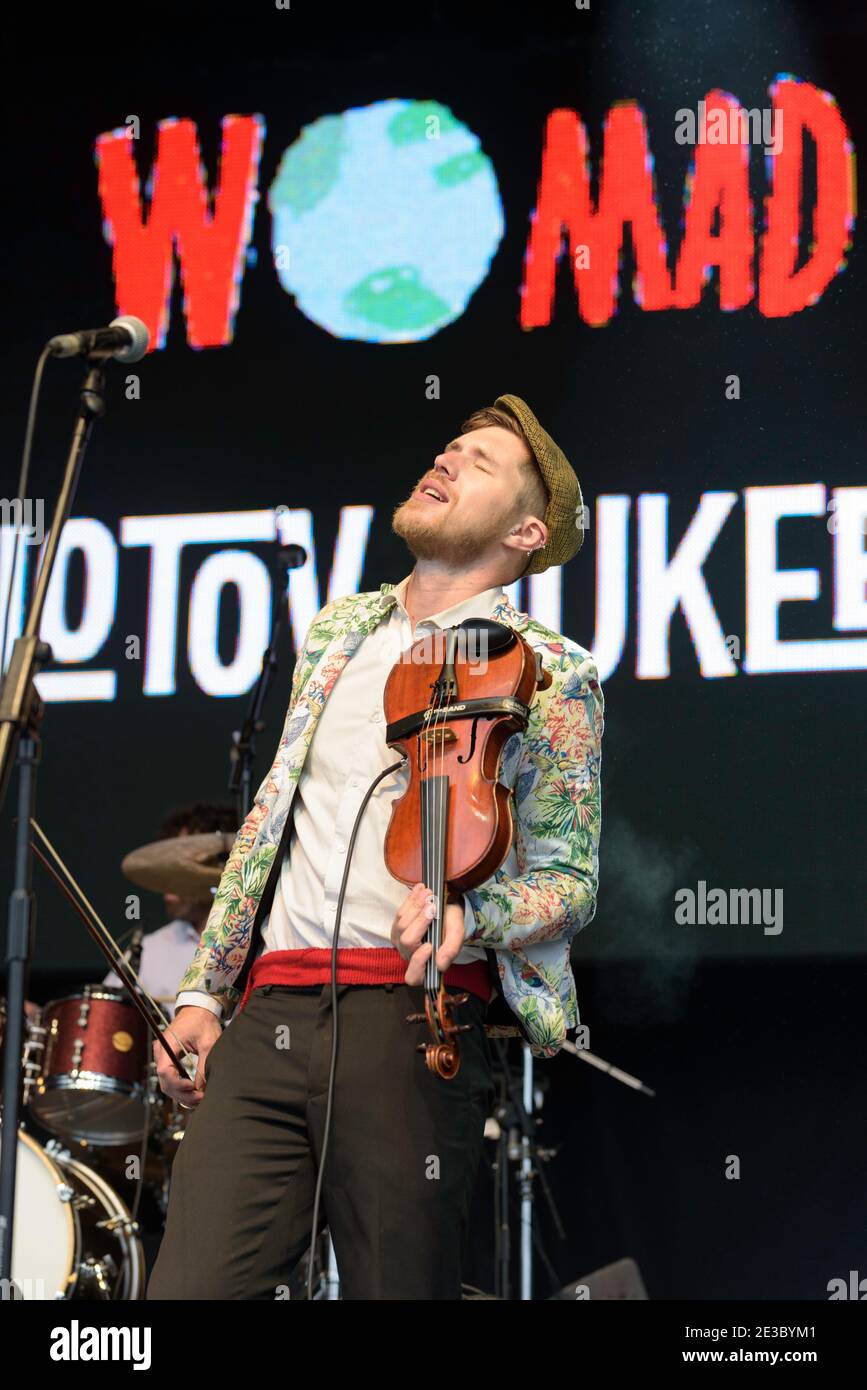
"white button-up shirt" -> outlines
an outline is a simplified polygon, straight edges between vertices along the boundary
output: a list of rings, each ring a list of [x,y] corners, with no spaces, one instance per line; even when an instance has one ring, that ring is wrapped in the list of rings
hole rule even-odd
[[[156,999],[163,1001],[161,1007],[170,1019],[173,1015],[175,997],[179,983],[187,969],[200,937],[200,929],[184,919],[174,919],[160,928],[145,935],[142,942],[142,953],[138,976],[147,992]],[[116,987],[122,983],[113,970],[105,976],[103,983]]]
[[[319,718],[293,798],[290,838],[269,916],[262,922],[263,954],[268,951],[331,947],[339,892],[352,828],[364,795],[377,774],[396,761],[399,755],[386,744],[383,698],[386,679],[402,652],[425,635],[470,618],[488,618],[505,594],[499,585],[419,621],[414,629],[404,603],[409,575],[392,590],[396,600],[387,618],[365,637],[338,677]],[[411,889],[388,873],[383,850],[393,802],[408,789],[409,771],[406,766],[380,781],[362,815],[352,855],[340,923],[339,947],[388,947],[394,916]],[[216,1012],[219,1006],[206,994],[185,990],[176,1003],[202,1005]],[[462,948],[455,961],[464,964],[485,957],[484,947],[470,944]],[[468,930],[474,922],[469,901],[465,904]]]

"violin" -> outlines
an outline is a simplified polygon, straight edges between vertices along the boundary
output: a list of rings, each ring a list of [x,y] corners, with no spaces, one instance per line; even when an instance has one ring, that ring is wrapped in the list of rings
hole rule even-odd
[[[443,937],[444,909],[448,894],[464,891],[488,880],[506,859],[514,836],[510,790],[499,781],[503,747],[512,734],[525,731],[536,691],[551,684],[538,655],[512,628],[489,619],[471,619],[423,637],[404,652],[390,672],[384,689],[385,742],[405,756],[411,773],[407,790],[393,805],[385,842],[385,860],[390,873],[409,887],[421,881],[433,892],[435,912],[425,939],[433,948],[425,967],[425,1013],[409,1015],[407,1022],[427,1022],[430,1039],[418,1045],[429,1071],[447,1081],[457,1075],[460,1064],[458,1034],[472,1026],[456,1023],[454,1011],[469,995],[447,993],[436,959]]]

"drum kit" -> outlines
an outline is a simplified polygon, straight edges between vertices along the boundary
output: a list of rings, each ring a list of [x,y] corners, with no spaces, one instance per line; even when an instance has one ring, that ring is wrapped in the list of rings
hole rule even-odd
[[[144,1297],[144,1252],[136,1215],[141,1186],[148,1186],[163,1213],[167,1204],[172,1160],[180,1144],[187,1115],[159,1091],[146,1026],[121,989],[88,985],[28,1016],[22,1066],[24,1122],[18,1133],[17,1186],[12,1275],[18,1297],[34,1299],[96,1298],[129,1300]],[[128,1204],[117,1190],[121,1184],[133,1190]]]
[[[160,1225],[167,1209],[171,1168],[190,1115],[160,1091],[151,1051],[151,1031],[140,997],[134,1001],[128,989],[91,984],[41,1007],[27,1005],[20,1071],[22,1120],[18,1133],[16,1198],[12,1258],[12,1297],[37,1300],[72,1299],[135,1300],[145,1297],[145,1251],[138,1207],[145,1193]],[[191,888],[216,887],[221,866],[201,862],[205,849],[213,857],[214,836],[191,835],[145,847],[124,859],[124,871],[139,884],[142,865],[149,889],[189,897]],[[112,942],[115,958],[110,963],[128,980],[131,967]],[[5,1050],[6,1003],[0,998],[0,1068]],[[152,999],[138,986],[148,1006],[172,1005],[174,999]]]

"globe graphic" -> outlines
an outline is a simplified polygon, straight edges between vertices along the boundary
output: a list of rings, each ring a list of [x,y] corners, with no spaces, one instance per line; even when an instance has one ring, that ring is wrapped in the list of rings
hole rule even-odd
[[[460,316],[486,274],[504,233],[503,212],[494,170],[477,137],[444,106],[436,102],[390,99],[315,120],[285,152],[267,198],[272,219],[272,251],[280,283],[310,320],[337,337],[377,343],[400,343],[424,340]]]

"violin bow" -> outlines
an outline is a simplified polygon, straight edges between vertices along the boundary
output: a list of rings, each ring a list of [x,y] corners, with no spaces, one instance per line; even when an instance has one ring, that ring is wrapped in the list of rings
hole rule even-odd
[[[124,958],[112,936],[59,854],[34,817],[28,821],[52,859],[47,857],[32,837],[30,842],[35,854],[81,918],[89,934],[111,968],[118,974],[134,1006],[183,1079],[195,1080],[164,1037],[163,1029],[169,1027],[169,1021],[157,1004],[145,989],[136,973]]]

